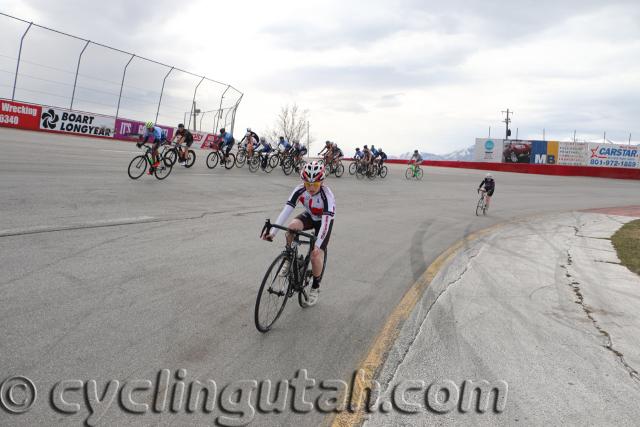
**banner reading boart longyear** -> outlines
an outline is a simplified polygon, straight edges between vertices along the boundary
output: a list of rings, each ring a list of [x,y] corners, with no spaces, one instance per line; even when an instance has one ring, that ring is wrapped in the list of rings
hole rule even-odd
[[[83,112],[74,111],[47,106],[43,106],[40,118],[40,129],[42,130],[69,133],[110,138],[114,137],[115,118]]]

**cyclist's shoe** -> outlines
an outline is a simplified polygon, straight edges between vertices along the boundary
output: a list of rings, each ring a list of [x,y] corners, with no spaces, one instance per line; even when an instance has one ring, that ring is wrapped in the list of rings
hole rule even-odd
[[[308,294],[308,298],[306,304],[308,307],[313,306],[318,302],[320,289],[318,288],[311,288]]]
[[[150,166],[148,173],[146,174],[151,175],[154,173],[155,169],[153,166],[151,168]]]
[[[280,270],[279,275],[279,276],[284,277],[286,277],[288,274],[290,266],[290,261],[287,259],[286,258]]]
[[[153,169],[155,169],[159,167],[160,165],[160,161],[156,161],[152,166]]]

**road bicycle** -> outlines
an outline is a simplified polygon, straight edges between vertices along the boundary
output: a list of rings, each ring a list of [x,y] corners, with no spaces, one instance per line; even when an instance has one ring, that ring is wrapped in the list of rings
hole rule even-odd
[[[408,180],[414,178],[417,180],[422,180],[423,176],[423,171],[420,165],[415,165],[411,164],[407,169],[405,173],[405,178]]]
[[[328,163],[327,166],[328,174],[330,175],[332,174],[338,178],[340,178],[344,173],[344,169],[345,169],[340,159],[336,159],[338,160],[333,160]]]
[[[206,164],[209,169],[214,169],[219,163],[223,165],[227,169],[232,169],[236,162],[236,157],[232,152],[225,156],[223,150],[215,150],[210,152],[206,160]]]
[[[131,179],[139,179],[153,163],[152,156],[152,148],[146,144],[139,148],[146,150],[145,153],[134,157],[131,161],[128,168],[128,174]],[[158,154],[158,159],[161,159],[158,166],[154,171],[154,176],[159,180],[165,179],[171,172],[173,165],[173,163],[166,161]]]
[[[160,156],[166,164],[167,161],[173,166],[178,159],[179,155],[182,151],[182,145],[175,142],[170,142],[163,145],[161,149]],[[185,167],[190,168],[194,164],[196,159],[196,155],[195,151],[189,148],[187,151],[186,161],[184,165]]]
[[[276,161],[274,161],[275,156],[270,153],[264,153],[255,151],[252,157],[247,160],[248,167],[251,172],[254,173],[261,167],[266,173],[270,173],[277,165]]]
[[[266,233],[270,233],[271,228],[276,228],[292,233],[294,237],[291,247],[287,248],[276,257],[267,270],[260,286],[256,300],[254,314],[255,325],[259,332],[266,333],[271,329],[282,313],[288,299],[298,293],[298,303],[303,308],[307,307],[309,289],[313,278],[310,261],[312,251],[315,245],[316,235],[294,230],[275,224],[271,224],[269,219],[267,219],[260,235],[262,236]],[[308,251],[305,256],[299,252],[299,247],[308,245]],[[320,278],[325,272],[327,253],[325,249],[323,269]],[[289,269],[282,274],[282,266],[289,261]],[[304,238],[309,240],[300,240]]]
[[[478,190],[480,194],[480,197],[477,203],[476,210],[475,212],[477,216],[479,216],[481,212],[485,216],[488,209],[486,205],[486,190],[483,188]]]

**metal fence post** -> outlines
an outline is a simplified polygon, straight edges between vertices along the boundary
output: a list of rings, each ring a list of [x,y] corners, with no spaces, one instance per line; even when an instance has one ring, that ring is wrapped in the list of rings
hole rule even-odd
[[[73,108],[73,105],[75,94],[79,70],[80,65],[83,54],[90,43],[90,42],[91,41],[87,40],[85,45],[82,50],[79,56],[77,66],[74,83],[71,100],[70,106],[70,110],[74,109]]]
[[[192,109],[195,107],[193,107],[195,104],[195,100],[198,88],[202,82],[205,78],[204,75],[196,86],[194,90],[193,98],[192,103]],[[190,128],[191,120],[191,115],[189,118],[189,123],[187,127],[188,128]],[[195,119],[194,117],[194,131],[196,127]],[[192,115],[193,114],[196,112],[192,111]]]
[[[240,98],[238,100],[235,105],[233,109],[232,120],[231,128],[232,130],[232,135],[235,125],[235,120],[237,109],[244,95],[245,94],[241,94]]]
[[[160,106],[162,101],[162,97],[166,80],[175,67],[171,67],[171,68],[164,78],[161,90],[158,106],[156,115],[155,122],[157,123],[158,118],[159,114]]]
[[[116,115],[116,120],[119,116],[119,109],[120,107],[123,88],[124,83],[126,75],[127,69],[129,65],[135,57],[135,53],[134,55],[133,53],[131,57],[125,66],[123,72],[123,74],[121,84],[118,101]]]
[[[12,101],[16,100],[15,99],[15,94],[19,69],[19,67],[21,59],[21,55],[23,44],[24,39],[27,34],[27,33],[33,24],[33,22],[30,22],[27,28],[22,36],[20,43],[19,52],[17,62],[16,71],[14,79],[13,91],[12,96]]]

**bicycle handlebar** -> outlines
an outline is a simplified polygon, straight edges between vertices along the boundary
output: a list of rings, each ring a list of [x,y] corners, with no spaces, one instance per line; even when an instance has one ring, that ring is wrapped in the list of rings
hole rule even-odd
[[[265,230],[268,234],[272,228],[277,228],[289,232],[298,236],[302,236],[307,238],[314,242],[315,242],[316,238],[314,235],[297,230],[294,230],[287,227],[281,226],[277,224],[271,224],[270,219],[266,219],[265,224],[262,229],[260,236],[264,236]]]

